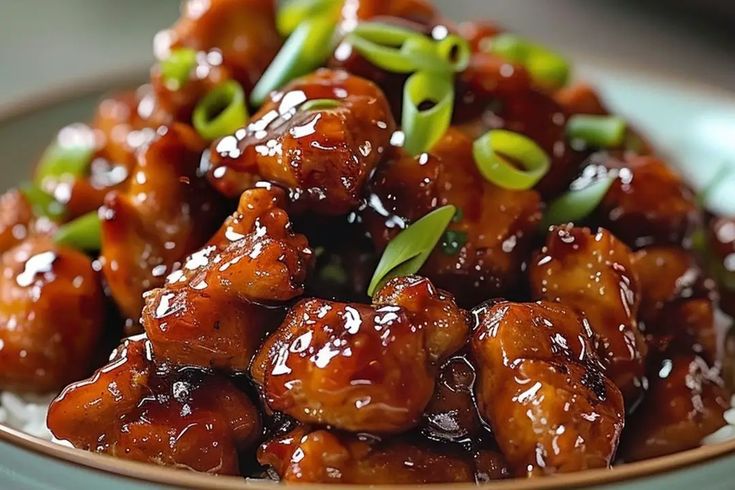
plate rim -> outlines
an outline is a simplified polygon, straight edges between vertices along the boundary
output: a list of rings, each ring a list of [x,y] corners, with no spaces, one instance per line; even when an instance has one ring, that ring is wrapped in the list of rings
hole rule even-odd
[[[186,488],[200,488],[270,490],[274,489],[274,482],[234,476],[212,475],[183,471],[141,462],[131,461],[60,445],[0,424],[0,440],[22,449],[65,464],[145,483],[153,483]],[[685,469],[691,469],[735,455],[735,439],[648,460],[620,465],[611,469],[597,469],[555,476],[554,478],[514,479],[488,482],[484,487],[493,490],[557,490],[632,481]],[[22,118],[81,98],[125,88],[136,88],[144,78],[149,67],[138,65],[108,72],[103,75],[88,77],[25,96],[16,101],[0,105],[0,126],[10,123],[15,119]],[[668,85],[678,90],[689,90],[725,101],[728,105],[735,104],[735,93],[727,89],[657,72],[635,64],[628,66],[615,61],[601,63],[585,56],[576,56],[583,68],[578,72],[585,73],[600,70],[617,72],[644,79],[651,83]],[[387,486],[381,488],[398,488],[407,490],[456,488],[469,490],[477,487],[475,483]],[[341,485],[329,485],[336,490],[343,489],[367,488],[368,485]],[[318,484],[301,484],[306,488],[324,488]]]

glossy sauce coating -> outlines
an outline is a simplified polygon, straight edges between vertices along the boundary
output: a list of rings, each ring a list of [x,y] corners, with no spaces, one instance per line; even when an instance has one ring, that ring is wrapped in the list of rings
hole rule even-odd
[[[637,323],[637,314],[640,302],[640,288],[630,249],[606,230],[602,229],[593,234],[588,228],[576,228],[569,225],[551,228],[546,243],[529,268],[529,278],[534,298],[555,301],[570,307],[586,317],[599,340],[596,345],[597,351],[606,368],[607,375],[621,390],[628,406],[633,406],[639,400],[644,388],[644,363],[646,352],[646,345]]]
[[[31,205],[21,191],[17,189],[12,189],[0,195],[0,253],[4,252],[17,245],[32,233],[34,233],[34,223],[35,219]]]
[[[379,168],[371,183],[369,196],[361,216],[378,250],[382,250],[399,231],[437,207],[449,204],[456,206],[458,213],[448,227],[450,234],[444,236],[420,271],[440,287],[453,293],[462,305],[469,307],[490,298],[511,293],[519,284],[522,266],[529,256],[540,217],[540,196],[534,191],[513,191],[500,188],[486,181],[476,168],[472,154],[472,142],[458,130],[450,129],[429,153],[413,158],[398,151]]]
[[[105,278],[113,296],[122,313],[129,318],[137,320],[143,305],[143,293],[153,288],[163,285],[166,275],[172,271],[176,263],[201,246],[218,226],[224,204],[199,173],[198,166],[203,143],[188,126],[175,125],[170,127],[160,127],[154,140],[137,154],[137,162],[124,189],[112,192],[106,196],[103,210],[101,259]]]
[[[281,38],[275,27],[275,0],[186,0],[182,6],[182,15],[174,26],[159,33],[154,40],[154,51],[159,60],[167,59],[173,49],[186,48],[197,51],[197,65],[191,72],[189,78],[182,87],[168,85],[161,75],[159,64],[154,66],[151,75],[157,109],[161,112],[157,117],[167,117],[187,123],[197,101],[216,85],[229,79],[237,80],[248,95],[281,46]]]
[[[700,446],[703,438],[726,424],[722,414],[729,406],[729,399],[718,368],[709,364],[696,354],[674,355],[664,356],[653,366],[649,390],[643,402],[629,422],[621,448],[621,457],[625,461],[634,461],[666,455]]]
[[[239,467],[238,451],[252,446],[260,432],[260,416],[250,400],[225,377],[191,369],[174,368],[153,363],[149,341],[142,337],[126,340],[113,354],[109,364],[101,368],[91,378],[68,386],[50,406],[47,424],[57,438],[70,441],[77,447],[113,455],[122,458],[212,473],[237,474]]]
[[[452,297],[438,291],[425,279],[410,277],[393,279],[376,295],[374,305],[339,303],[315,299],[302,300],[291,309],[285,321],[265,342],[254,362],[252,376],[263,389],[264,397],[271,409],[284,412],[304,423],[328,424],[339,429],[380,433],[394,433],[407,430],[417,425],[434,389],[435,363],[451,354],[463,344],[468,330],[465,314],[457,308]]]
[[[653,244],[681,244],[686,242],[701,219],[692,190],[682,181],[681,177],[662,160],[653,156],[641,156],[627,151],[623,156],[603,153],[598,153],[591,158],[590,165],[601,165],[608,173],[616,178],[592,218],[598,225],[611,231],[617,237],[634,249]]]
[[[238,194],[261,178],[282,185],[288,189],[292,200],[302,203],[305,208],[318,213],[332,215],[346,213],[358,205],[366,180],[385,152],[395,125],[383,93],[373,83],[344,72],[323,69],[292,82],[272,96],[253,117],[247,127],[217,141],[211,148],[210,180],[224,195],[231,196]],[[339,102],[338,107],[302,111],[301,106],[311,99],[333,99]]]
[[[272,467],[281,479],[286,482],[338,483],[351,484],[412,484],[475,482],[475,466],[470,456],[446,446],[416,443],[409,440],[398,439],[385,441],[365,435],[356,435],[325,430],[310,430],[304,426],[293,431],[269,441],[261,446],[258,452],[259,463]],[[495,469],[495,474],[503,471]]]
[[[92,267],[90,259],[80,252],[68,248],[55,246],[48,238],[34,236],[5,252],[0,261],[0,389],[21,392],[52,392],[89,373],[105,328],[105,302],[99,275]]]
[[[222,369],[229,371],[245,371],[266,330],[278,321],[278,306],[302,293],[304,281],[313,256],[304,236],[292,233],[288,216],[281,207],[286,202],[283,192],[274,188],[259,188],[243,192],[238,209],[224,224],[206,247],[188,257],[181,270],[170,275],[165,286],[147,293],[142,321],[157,357],[179,364]]]
[[[624,419],[623,399],[615,385],[605,377],[593,343],[593,335],[589,325],[572,310],[561,305],[546,302],[532,303],[497,302],[478,313],[479,323],[471,340],[472,355],[476,360],[479,372],[476,394],[482,417],[491,425],[499,446],[516,476],[540,475],[610,466],[615,454]]]

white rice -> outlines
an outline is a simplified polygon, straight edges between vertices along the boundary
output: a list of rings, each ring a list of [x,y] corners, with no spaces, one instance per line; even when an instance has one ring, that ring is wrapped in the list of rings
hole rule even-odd
[[[10,427],[27,433],[34,436],[47,440],[54,440],[53,436],[46,425],[46,416],[50,402],[54,399],[55,395],[21,395],[6,391],[0,394],[0,423]]]
[[[735,439],[735,395],[733,395],[730,401],[730,408],[724,412],[723,417],[728,425],[725,425],[713,433],[705,437],[702,441],[702,445],[710,445],[724,442]]]

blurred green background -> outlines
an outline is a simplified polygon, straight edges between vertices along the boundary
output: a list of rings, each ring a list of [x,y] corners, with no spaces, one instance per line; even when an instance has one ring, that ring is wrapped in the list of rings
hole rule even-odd
[[[444,13],[453,19],[492,18],[527,35],[533,36],[575,57],[630,64],[672,76],[704,82],[735,90],[735,18],[709,9],[720,0],[686,1],[608,0],[436,0]],[[112,72],[136,72],[148,65],[151,58],[151,41],[155,32],[171,23],[178,14],[179,0],[0,0],[0,107],[43,93],[51,87],[73,85],[82,80]],[[690,6],[690,10],[682,9],[681,4]]]

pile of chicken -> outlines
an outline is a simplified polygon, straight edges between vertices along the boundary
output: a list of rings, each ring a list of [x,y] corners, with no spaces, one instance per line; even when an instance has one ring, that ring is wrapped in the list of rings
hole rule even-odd
[[[489,23],[451,24],[422,0],[348,0],[343,10],[343,29],[374,18],[427,32],[440,25],[465,37],[473,48],[470,66],[457,77],[453,125],[430,152],[413,158],[392,143],[405,75],[384,72],[350,50],[338,50],[327,66],[274,92],[243,130],[213,142],[204,141],[189,125],[194,104],[213,86],[234,78],[249,92],[280,47],[272,0],[189,0],[175,26],[156,38],[157,54],[182,46],[199,51],[198,66],[184,86],[172,91],[154,66],[150,85],[102,101],[91,126],[71,129],[92,134],[98,146],[87,176],[55,183],[71,218],[99,208],[102,217],[101,254],[93,258],[52,241],[55,223],[35,216],[23,194],[11,190],[0,200],[0,388],[22,392],[51,392],[88,375],[123,334],[129,335],[92,377],[67,386],[49,408],[48,425],[55,436],[81,448],[123,458],[211,473],[271,477],[288,481],[366,483],[473,482],[601,468],[697,447],[703,437],[721,427],[730,397],[720,371],[722,342],[714,325],[720,294],[692,249],[692,233],[707,228],[716,256],[724,260],[735,253],[735,221],[706,215],[683,180],[631,130],[624,147],[603,151],[573,149],[564,135],[565,121],[571,115],[608,113],[591,88],[579,85],[553,91],[535,85],[525,70],[482,50],[483,41],[500,31]],[[473,162],[472,140],[492,128],[506,128],[532,138],[552,157],[551,171],[534,189],[505,190],[483,179]],[[460,209],[448,229],[467,238],[460,243],[440,242],[417,275],[393,278],[370,299],[364,294],[380,253],[402,228],[445,203]],[[616,177],[599,207],[582,223],[540,228],[544,207],[578,176],[592,174]],[[339,98],[339,108],[300,110],[305,100]]]

